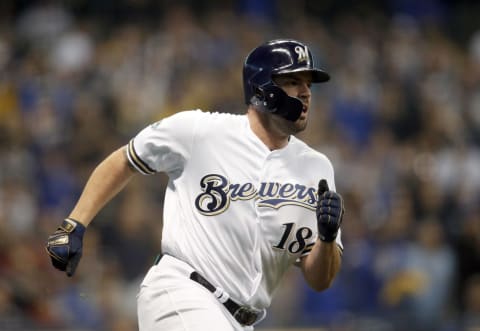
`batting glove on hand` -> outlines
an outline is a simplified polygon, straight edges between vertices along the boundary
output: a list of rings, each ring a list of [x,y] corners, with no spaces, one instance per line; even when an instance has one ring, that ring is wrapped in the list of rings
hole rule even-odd
[[[67,276],[72,277],[82,255],[82,240],[86,229],[84,225],[72,219],[66,218],[61,224],[54,234],[50,235],[46,245],[46,249],[51,258],[53,266],[58,269],[66,272]]]
[[[338,193],[329,190],[327,180],[323,179],[319,181],[318,194],[318,203],[316,209],[318,231],[320,240],[327,242],[331,242],[335,240],[337,236],[339,228],[341,224],[344,212],[344,205],[343,198]]]

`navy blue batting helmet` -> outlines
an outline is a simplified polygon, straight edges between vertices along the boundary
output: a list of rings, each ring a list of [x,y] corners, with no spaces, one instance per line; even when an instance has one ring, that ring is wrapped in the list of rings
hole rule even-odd
[[[301,102],[298,98],[289,97],[286,93],[273,82],[273,77],[277,75],[299,72],[307,72],[311,73],[313,83],[327,82],[330,78],[329,74],[319,68],[315,68],[312,53],[306,45],[298,41],[289,39],[279,39],[266,42],[253,50],[246,58],[243,69],[243,77],[245,101],[247,105],[253,105],[259,110],[281,115],[289,120],[294,121],[298,119],[302,111],[303,106]]]

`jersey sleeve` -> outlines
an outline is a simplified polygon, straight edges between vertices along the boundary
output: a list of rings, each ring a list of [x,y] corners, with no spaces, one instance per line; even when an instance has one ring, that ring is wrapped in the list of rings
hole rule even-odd
[[[145,175],[150,175],[159,172],[163,172],[170,173],[179,171],[180,172],[184,169],[185,163],[189,158],[191,153],[192,143],[197,123],[203,113],[199,110],[195,111],[186,111],[175,114],[150,125],[145,128],[141,131],[128,143],[127,150],[127,156],[130,163],[136,170]]]

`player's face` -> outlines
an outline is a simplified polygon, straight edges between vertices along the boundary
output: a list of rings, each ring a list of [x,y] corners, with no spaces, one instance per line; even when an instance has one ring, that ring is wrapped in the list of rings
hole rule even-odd
[[[287,93],[290,97],[295,97],[301,100],[303,105],[303,110],[299,118],[294,122],[282,119],[281,121],[288,134],[294,134],[303,131],[307,125],[308,113],[311,100],[311,85],[312,83],[311,74],[307,72],[301,72],[297,73],[291,73],[275,77],[274,82]]]

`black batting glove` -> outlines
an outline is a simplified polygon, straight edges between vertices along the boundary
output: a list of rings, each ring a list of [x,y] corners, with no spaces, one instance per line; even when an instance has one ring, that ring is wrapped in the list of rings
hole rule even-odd
[[[51,258],[51,261],[54,267],[62,271],[66,272],[67,276],[72,277],[82,255],[82,244],[83,236],[86,230],[85,226],[77,221],[70,218],[68,218],[63,221],[54,234],[50,235],[46,245],[46,249]]]
[[[329,190],[327,180],[323,179],[319,181],[318,192],[318,201],[316,209],[318,232],[320,240],[327,242],[331,242],[336,239],[342,220],[344,213],[344,204],[343,199],[340,194]]]

